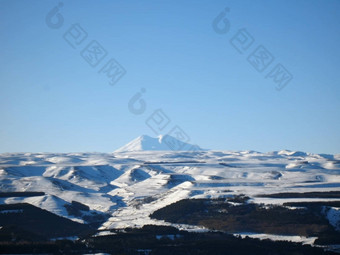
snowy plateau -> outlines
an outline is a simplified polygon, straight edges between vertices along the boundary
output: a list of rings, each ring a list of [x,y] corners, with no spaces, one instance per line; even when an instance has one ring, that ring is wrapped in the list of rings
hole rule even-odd
[[[254,151],[225,151],[203,150],[198,147],[178,141],[174,137],[164,136],[156,138],[141,136],[112,153],[0,153],[0,192],[44,192],[39,196],[17,196],[0,198],[1,204],[27,203],[79,223],[89,223],[94,215],[105,215],[106,219],[97,226],[99,236],[113,229],[123,229],[129,227],[141,227],[145,225],[164,225],[192,231],[206,231],[205,227],[186,224],[177,224],[149,217],[157,210],[184,199],[202,199],[227,198],[242,194],[250,198],[248,203],[271,205],[275,204],[280,205],[291,202],[340,201],[340,197],[330,198],[307,197],[303,198],[285,197],[265,197],[266,194],[323,192],[340,191],[340,155],[317,154],[286,150],[263,153]],[[340,216],[339,209],[335,207],[325,208],[325,217],[337,230],[340,226]],[[87,208],[78,214],[72,214],[66,209],[74,203],[78,203]],[[187,150],[175,151],[170,149],[167,140],[180,146]],[[307,238],[297,236],[295,240],[311,241]],[[262,235],[266,233],[254,233],[254,235]],[[286,237],[294,242],[294,237]]]

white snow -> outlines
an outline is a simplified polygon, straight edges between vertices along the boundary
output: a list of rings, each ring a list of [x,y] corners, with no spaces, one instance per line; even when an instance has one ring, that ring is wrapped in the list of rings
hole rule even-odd
[[[318,201],[340,201],[340,199],[294,199],[260,198],[255,195],[288,192],[340,191],[340,155],[322,155],[300,152],[283,151],[263,153],[252,151],[171,151],[165,143],[166,136],[155,138],[143,136],[134,140],[114,153],[8,153],[0,154],[0,191],[44,191],[46,195],[37,197],[23,197],[1,198],[0,203],[11,203],[26,202],[75,221],[84,222],[81,218],[68,215],[64,205],[76,201],[89,206],[90,210],[111,214],[110,218],[99,229],[108,230],[113,228],[140,227],[146,224],[171,225],[165,222],[152,219],[148,216],[162,207],[186,198],[211,198],[226,197],[237,194],[243,194],[253,197],[253,202],[268,204],[281,204],[285,202]],[[327,211],[327,217],[333,226],[338,226],[340,217],[339,209],[333,207]],[[193,226],[177,225],[175,226],[198,231],[206,230]]]
[[[175,138],[169,135],[161,135],[156,138],[152,138],[152,137],[145,135],[143,135],[139,137],[130,142],[124,146],[116,150],[115,152],[119,152],[140,151],[156,151],[189,150],[202,150],[197,146],[196,146],[186,143]]]
[[[239,236],[243,238],[247,237],[259,239],[261,240],[268,239],[275,241],[288,241],[295,242],[312,245],[317,238],[318,237],[307,237],[301,236],[281,235],[267,234],[251,233],[236,233],[235,236]]]

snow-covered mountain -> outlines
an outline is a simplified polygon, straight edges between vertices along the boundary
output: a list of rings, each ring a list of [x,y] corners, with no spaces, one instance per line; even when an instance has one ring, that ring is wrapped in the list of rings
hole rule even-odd
[[[120,152],[143,151],[194,151],[203,150],[198,146],[183,142],[170,135],[161,135],[156,138],[151,137],[147,135],[142,135],[133,140],[122,147],[116,150],[115,152]]]
[[[145,224],[167,224],[148,217],[154,211],[184,198],[211,198],[226,197],[239,194],[245,194],[251,197],[254,202],[268,204],[289,202],[291,199],[277,199],[257,197],[256,194],[267,194],[285,192],[340,191],[340,155],[328,155],[286,151],[263,153],[252,151],[155,151],[155,149],[165,149],[163,142],[164,137],[156,139],[143,136],[121,149],[121,151],[132,150],[124,153],[12,153],[0,154],[0,191],[5,192],[46,192],[41,196],[0,198],[0,203],[7,204],[26,202],[75,221],[84,222],[99,215],[110,216],[100,229],[122,228],[130,226],[141,226]],[[87,205],[90,210],[75,214],[70,213],[67,209],[77,202]],[[308,199],[298,201],[309,201]]]

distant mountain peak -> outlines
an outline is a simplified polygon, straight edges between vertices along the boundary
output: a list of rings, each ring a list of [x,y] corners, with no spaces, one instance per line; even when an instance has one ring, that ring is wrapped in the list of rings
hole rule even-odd
[[[160,135],[156,138],[158,138],[160,144],[161,143],[165,141],[167,140],[165,139],[175,139],[175,138],[169,135]]]
[[[135,139],[115,151],[116,152],[140,151],[192,151],[203,150],[199,146],[190,144],[182,141],[172,136],[168,135],[160,135],[156,138],[151,137],[147,135],[141,135]]]

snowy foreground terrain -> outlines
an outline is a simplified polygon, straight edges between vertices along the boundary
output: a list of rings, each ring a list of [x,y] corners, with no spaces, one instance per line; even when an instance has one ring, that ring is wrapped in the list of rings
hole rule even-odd
[[[144,139],[139,138],[138,145],[128,144],[127,151],[121,149],[117,152],[107,154],[101,153],[6,153],[0,155],[0,188],[2,192],[27,191],[45,192],[44,196],[0,198],[1,204],[28,203],[77,222],[86,223],[86,215],[110,215],[99,228],[104,235],[106,230],[130,227],[140,227],[146,224],[169,225],[171,223],[149,218],[150,213],[180,200],[188,198],[219,198],[228,197],[238,194],[245,194],[251,198],[250,203],[281,204],[285,202],[304,201],[340,201],[340,198],[272,198],[256,197],[261,194],[296,192],[311,192],[340,191],[340,155],[324,155],[287,151],[286,150],[264,153],[253,151],[157,151],[157,146],[152,150],[145,151],[140,142]],[[89,210],[79,215],[69,215],[65,205],[70,205],[73,200],[89,207]],[[338,208],[331,208],[326,216],[334,228],[339,228],[340,214]],[[186,225],[174,225],[179,228],[196,231],[204,231],[203,228]],[[309,243],[310,239],[301,237],[286,237],[290,240]],[[261,237],[258,232],[256,237]]]

